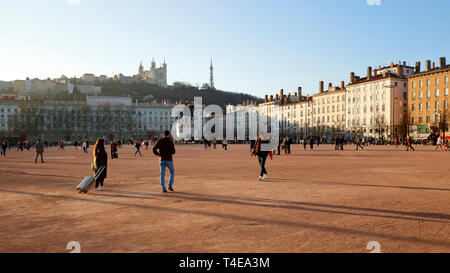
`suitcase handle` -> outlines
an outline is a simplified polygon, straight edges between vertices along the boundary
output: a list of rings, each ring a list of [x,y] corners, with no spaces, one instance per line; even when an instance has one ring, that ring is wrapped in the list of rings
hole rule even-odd
[[[97,180],[103,172],[105,170],[105,166],[103,166],[98,170],[100,171],[96,174],[95,179]]]

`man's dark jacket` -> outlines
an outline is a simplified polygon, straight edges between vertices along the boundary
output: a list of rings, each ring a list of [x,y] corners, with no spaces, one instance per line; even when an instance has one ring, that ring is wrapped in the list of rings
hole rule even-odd
[[[169,138],[165,137],[165,138],[160,139],[157,143],[153,148],[153,153],[156,155],[161,157],[161,161],[173,161],[172,157],[175,153],[175,147],[173,141]]]

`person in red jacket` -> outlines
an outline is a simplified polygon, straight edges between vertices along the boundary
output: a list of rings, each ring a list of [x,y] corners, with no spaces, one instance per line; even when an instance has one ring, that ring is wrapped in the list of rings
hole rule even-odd
[[[165,175],[166,167],[170,170],[169,190],[173,192],[174,191],[173,187],[174,181],[174,172],[173,155],[176,153],[174,143],[171,138],[169,131],[165,131],[163,138],[159,140],[153,148],[153,152],[155,155],[160,157],[160,172],[161,184],[163,193],[168,193],[165,184]]]
[[[273,157],[273,152],[271,151],[264,151],[262,148],[262,144],[267,144],[270,142],[265,140],[262,134],[260,134],[258,140],[256,141],[251,153],[251,157],[256,156],[257,156],[259,164],[261,168],[260,177],[259,175],[258,181],[264,181],[268,176],[267,169],[266,171],[265,165],[267,158],[268,155],[272,161]]]

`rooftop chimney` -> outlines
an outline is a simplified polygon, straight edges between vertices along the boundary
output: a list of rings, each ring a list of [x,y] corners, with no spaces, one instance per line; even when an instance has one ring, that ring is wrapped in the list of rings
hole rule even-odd
[[[403,77],[403,67],[399,66],[397,71],[397,75],[400,77]]]
[[[343,81],[341,81],[341,88],[342,90],[345,89],[345,82]]]
[[[332,83],[329,83],[328,85],[328,89],[329,91],[332,87]]]
[[[403,61],[403,66],[406,66],[406,61]]]
[[[367,69],[367,79],[370,80],[372,79],[372,67],[369,66]]]
[[[441,57],[440,60],[440,68],[443,69],[446,67],[446,58],[445,57]]]
[[[268,95],[265,95],[265,103],[269,102],[268,101]]]
[[[273,99],[273,95],[270,95],[270,101],[273,102],[274,98]]]
[[[302,94],[302,87],[298,87],[298,95],[301,100]]]
[[[394,62],[391,62],[391,68],[395,67],[394,66]]]
[[[426,62],[426,71],[432,70],[431,69],[431,62],[432,61],[428,60]]]
[[[319,86],[319,93],[323,93],[324,89],[324,82],[322,81],[320,81]]]
[[[355,74],[356,73],[352,72],[350,74],[350,83],[354,83],[355,81]]]
[[[435,66],[435,62],[432,62],[432,67],[433,69],[437,66]]]
[[[420,62],[416,62],[416,66],[415,70],[417,70],[414,72],[419,73],[420,73],[421,67],[421,63]]]
[[[283,99],[284,97],[284,91],[282,88],[280,91],[280,98]]]

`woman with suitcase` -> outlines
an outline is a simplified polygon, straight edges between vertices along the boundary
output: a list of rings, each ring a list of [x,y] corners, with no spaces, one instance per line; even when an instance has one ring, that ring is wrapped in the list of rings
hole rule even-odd
[[[107,176],[107,165],[108,157],[105,148],[105,143],[104,139],[98,139],[95,145],[94,150],[94,165],[96,181],[95,190],[100,191],[102,191],[104,186],[104,180]]]

